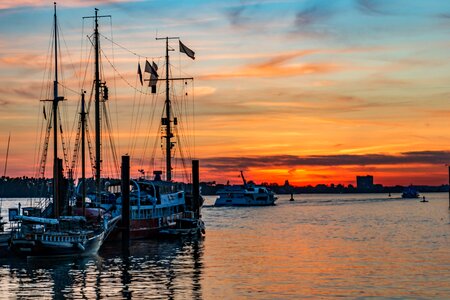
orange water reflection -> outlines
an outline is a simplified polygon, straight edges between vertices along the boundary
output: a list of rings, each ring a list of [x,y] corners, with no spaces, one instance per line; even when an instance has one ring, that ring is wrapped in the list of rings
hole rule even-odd
[[[289,202],[288,197],[280,196],[277,206],[256,208],[224,208],[204,207],[203,214],[207,229],[206,239],[198,241],[145,241],[134,243],[129,256],[122,256],[119,244],[109,244],[96,256],[83,259],[55,260],[0,260],[0,280],[1,296],[8,298],[27,298],[37,295],[56,298],[105,298],[140,299],[149,298],[172,299],[242,299],[363,298],[368,297],[445,299],[450,297],[450,237],[450,218],[447,194],[427,194],[427,205],[414,200],[403,200],[397,195],[369,195],[297,195],[295,202]],[[209,197],[206,204],[211,204],[215,197]]]

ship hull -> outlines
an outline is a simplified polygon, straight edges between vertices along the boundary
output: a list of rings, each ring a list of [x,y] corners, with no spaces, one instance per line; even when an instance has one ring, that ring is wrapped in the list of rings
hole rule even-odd
[[[147,220],[131,220],[130,225],[130,239],[135,240],[150,239],[158,237],[160,234],[160,230],[165,229],[171,227],[168,225],[160,225],[161,220],[157,219],[149,219]],[[122,232],[121,228],[123,228],[122,224],[119,224],[111,233],[108,237],[106,241],[117,241],[122,239]]]
[[[263,200],[256,200],[252,198],[248,197],[230,197],[220,196],[216,201],[214,205],[215,206],[219,207],[220,206],[270,206],[275,205],[276,198],[265,197],[265,199]]]
[[[9,250],[9,246],[11,235],[10,233],[3,233],[1,234],[0,235],[0,258],[9,256],[10,252]]]
[[[84,242],[60,242],[36,240],[21,238],[11,240],[10,246],[10,250],[17,255],[22,257],[47,256],[82,256],[91,255],[97,253],[103,242],[104,233],[103,232],[89,238]]]

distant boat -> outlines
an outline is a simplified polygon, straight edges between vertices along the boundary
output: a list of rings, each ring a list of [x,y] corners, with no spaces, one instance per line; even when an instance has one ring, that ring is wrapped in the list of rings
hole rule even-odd
[[[408,187],[403,191],[402,196],[402,198],[419,198],[420,196],[416,189],[415,188],[411,186],[412,187]]]
[[[251,184],[247,184],[244,176],[241,170],[241,176],[243,180],[244,184],[243,186],[228,186],[223,189],[218,191],[217,193],[219,196],[216,200],[214,206],[263,206],[274,205],[277,198],[275,197],[274,193],[267,188],[263,186],[259,186]]]

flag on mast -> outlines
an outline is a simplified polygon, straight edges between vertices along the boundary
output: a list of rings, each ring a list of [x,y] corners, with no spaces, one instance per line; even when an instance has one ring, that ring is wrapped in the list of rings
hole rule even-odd
[[[180,50],[179,51],[186,54],[188,56],[192,59],[195,60],[195,52],[193,51],[182,43],[180,39],[179,41],[179,46]]]
[[[146,60],[145,72],[149,73],[153,76],[157,78],[159,77],[157,72],[158,68],[158,67],[152,60],[152,64],[151,64]]]
[[[142,87],[143,83],[143,77],[139,61],[138,64],[138,69],[137,73],[139,76],[140,82]]]
[[[151,87],[151,91],[153,94],[156,93],[156,86],[159,76],[157,72],[158,68],[157,64],[153,61],[152,60],[152,64],[151,64],[146,60],[145,72],[151,73],[150,74],[149,86]]]

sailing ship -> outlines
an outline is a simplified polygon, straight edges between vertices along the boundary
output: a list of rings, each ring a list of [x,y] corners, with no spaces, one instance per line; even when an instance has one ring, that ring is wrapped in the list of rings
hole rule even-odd
[[[45,206],[23,208],[22,212],[16,208],[16,214],[12,219],[12,233],[10,243],[10,249],[19,256],[48,256],[87,255],[97,252],[112,227],[108,228],[110,224],[106,218],[98,219],[94,222],[90,222],[83,216],[76,216],[68,215],[70,192],[68,186],[68,180],[63,176],[62,161],[58,156],[58,102],[65,100],[58,92],[59,83],[58,78],[58,30],[56,8],[56,2],[54,8],[54,66],[53,99],[44,101],[52,101],[52,114],[48,124],[48,134],[53,127],[53,197],[52,202],[44,202]],[[84,94],[82,94],[82,115],[84,115]]]
[[[165,40],[166,48],[165,63],[166,67],[165,82],[165,116],[161,118],[161,127],[164,131],[166,172],[164,181],[162,178],[163,172],[158,170],[153,172],[154,178],[150,180],[143,177],[136,180],[131,180],[130,189],[130,239],[143,239],[171,235],[178,235],[187,232],[194,236],[205,234],[205,227],[201,217],[201,208],[203,201],[199,193],[189,192],[185,184],[173,181],[172,174],[172,151],[174,135],[174,127],[178,122],[177,118],[172,116],[172,102],[170,96],[170,82],[181,80],[185,81],[193,78],[169,78],[169,69],[169,40],[175,39],[179,40],[179,37],[164,37],[156,40]],[[100,206],[116,215],[120,215],[122,208],[122,199],[120,195],[114,203],[109,196],[100,197]],[[159,80],[156,65],[147,61],[145,70],[152,76],[148,80],[152,89],[152,93],[156,93],[156,85]],[[180,52],[185,53],[194,60],[194,52],[179,41],[180,48]],[[111,234],[109,240],[121,239],[121,232],[118,226]],[[119,182],[107,184],[110,189],[116,189]],[[111,190],[110,195],[114,193]]]
[[[263,186],[258,186],[247,182],[244,176],[243,171],[241,171],[240,175],[243,181],[243,186],[239,185],[227,186],[223,189],[218,191],[217,193],[219,196],[216,200],[214,206],[263,206],[274,205],[277,199],[272,191],[267,188]]]

